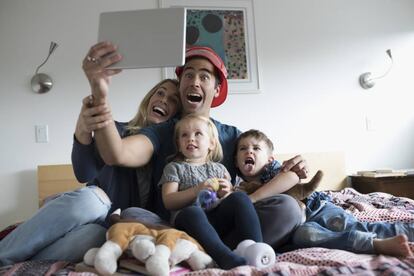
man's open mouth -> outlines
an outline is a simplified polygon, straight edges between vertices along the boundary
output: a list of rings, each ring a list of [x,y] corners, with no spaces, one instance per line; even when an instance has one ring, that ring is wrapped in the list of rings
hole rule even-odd
[[[190,102],[194,103],[198,103],[202,101],[202,96],[198,94],[194,93],[191,93],[187,95],[187,100]]]

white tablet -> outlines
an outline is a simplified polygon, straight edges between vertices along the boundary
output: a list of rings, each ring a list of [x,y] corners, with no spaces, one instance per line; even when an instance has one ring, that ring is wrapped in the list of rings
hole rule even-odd
[[[184,64],[185,60],[186,17],[186,8],[163,8],[161,9],[131,10],[127,11],[106,12],[100,14],[98,41],[109,41],[118,46],[118,51],[124,57],[121,61],[110,67],[115,68],[125,69],[134,68],[165,67],[179,66]]]

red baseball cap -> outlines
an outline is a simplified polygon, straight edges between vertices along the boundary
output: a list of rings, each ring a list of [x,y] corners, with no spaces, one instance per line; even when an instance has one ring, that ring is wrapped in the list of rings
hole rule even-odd
[[[219,95],[213,99],[211,107],[216,107],[222,104],[225,100],[227,96],[228,91],[228,87],[227,76],[228,74],[224,63],[220,56],[215,53],[211,48],[207,47],[197,46],[187,48],[186,53],[186,60],[192,57],[196,57],[197,56],[205,58],[211,62],[215,67],[219,73],[220,81],[220,88]],[[182,73],[184,69],[185,65],[176,68],[175,72],[178,78],[179,78]]]

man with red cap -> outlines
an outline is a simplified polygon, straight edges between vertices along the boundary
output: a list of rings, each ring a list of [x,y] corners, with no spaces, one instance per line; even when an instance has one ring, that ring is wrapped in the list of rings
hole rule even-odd
[[[113,123],[95,133],[96,140],[100,153],[107,164],[139,167],[151,162],[153,173],[152,181],[154,189],[160,180],[167,158],[175,152],[175,148],[173,139],[174,127],[179,118],[175,118],[164,123],[141,129],[140,134],[121,139]],[[186,52],[186,60],[185,65],[175,69],[180,82],[179,87],[182,109],[182,116],[189,114],[195,114],[210,117],[210,108],[221,105],[225,100],[228,92],[227,71],[221,58],[212,49],[205,47],[191,47]],[[294,199],[286,195],[278,195],[261,200],[255,203],[255,207],[260,219],[264,241],[277,249],[281,245],[289,238],[291,232],[300,224],[301,216],[300,208]],[[224,124],[212,119],[217,127],[224,157],[222,162],[231,174],[232,179],[235,179],[236,172],[233,156],[236,139],[241,132],[236,127]],[[106,50],[100,49],[99,54],[92,51],[90,55],[101,60],[101,64],[105,67],[121,59],[120,55],[116,54],[116,48],[110,45]],[[95,103],[105,103],[108,91],[107,80],[97,78],[91,84]],[[307,165],[301,156],[297,156],[286,162],[284,166],[285,170],[294,170],[300,178],[305,178],[307,174]],[[161,193],[158,191],[153,193],[155,206],[153,210],[164,219],[168,219],[169,214],[162,204]]]

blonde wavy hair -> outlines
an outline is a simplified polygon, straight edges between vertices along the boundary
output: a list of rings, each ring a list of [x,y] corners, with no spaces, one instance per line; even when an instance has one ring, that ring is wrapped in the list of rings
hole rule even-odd
[[[182,126],[186,123],[191,120],[199,120],[207,125],[209,138],[213,141],[214,147],[211,151],[210,149],[206,158],[206,161],[215,162],[220,162],[223,157],[223,151],[219,140],[218,133],[217,129],[215,125],[210,119],[203,116],[193,114],[189,114],[184,117],[179,121],[175,124],[174,134],[175,144],[177,151],[174,155],[167,159],[174,161],[183,161],[187,158],[179,151],[179,133]]]
[[[178,80],[174,79],[164,79],[158,83],[147,93],[143,99],[140,104],[137,112],[133,119],[128,122],[127,129],[130,134],[136,134],[140,128],[146,127],[146,126],[150,125],[147,118],[147,109],[151,98],[162,85],[167,82],[171,82],[173,84],[177,87],[178,87]],[[179,105],[178,110],[180,107]]]

